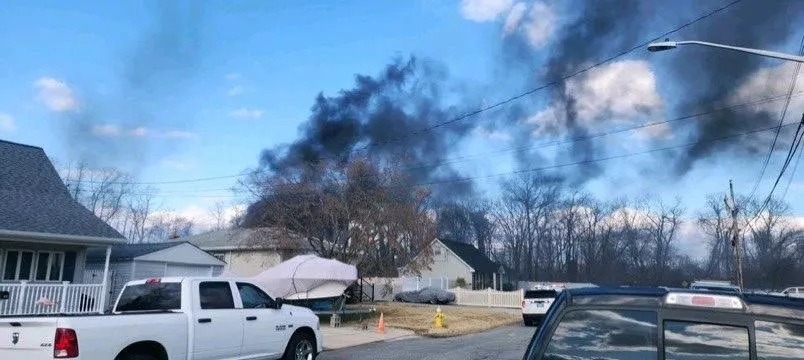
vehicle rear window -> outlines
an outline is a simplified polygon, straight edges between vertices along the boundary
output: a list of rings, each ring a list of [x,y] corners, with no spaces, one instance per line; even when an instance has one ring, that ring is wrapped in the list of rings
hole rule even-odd
[[[145,284],[126,286],[121,295],[116,308],[117,311],[141,311],[164,310],[173,310],[181,308],[181,292],[180,283],[174,282],[172,283],[161,283]]]
[[[557,292],[554,290],[527,290],[524,294],[524,298],[528,299],[547,298],[553,298],[557,297]]]
[[[656,359],[658,355],[657,341],[658,336],[657,315],[654,311],[610,310],[574,310],[565,314],[555,330],[544,354],[544,359]]]
[[[749,359],[749,340],[748,329],[743,327],[676,321],[664,321],[664,330],[665,360],[692,360],[717,358],[724,359]]]
[[[804,325],[762,321],[755,321],[755,334],[758,359],[767,360],[785,360],[800,359],[804,358]]]

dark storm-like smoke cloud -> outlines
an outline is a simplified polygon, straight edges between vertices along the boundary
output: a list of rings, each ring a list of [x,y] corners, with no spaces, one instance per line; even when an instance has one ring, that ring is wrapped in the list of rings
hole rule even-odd
[[[696,24],[679,36],[678,40],[698,40],[729,44],[739,46],[783,50],[786,42],[804,36],[804,27],[801,27],[804,13],[804,1],[768,1],[744,0],[723,13]],[[684,91],[677,113],[688,113],[703,112],[728,105],[728,97],[754,73],[762,67],[779,64],[762,57],[722,50],[690,46],[665,55],[674,57],[668,63],[672,78],[682,82]],[[698,142],[677,158],[676,172],[680,175],[686,174],[697,161],[724,153],[757,157],[757,149],[763,157],[770,144],[759,144],[739,138],[727,141],[708,141],[712,139],[771,126],[778,122],[778,114],[757,113],[743,107],[731,110],[714,112],[705,119],[689,123],[677,124],[686,128],[692,127],[692,141]],[[780,95],[768,93],[761,96]],[[777,151],[785,148],[777,146]],[[774,102],[781,106],[783,102]]]
[[[115,69],[120,78],[107,79],[104,83],[112,86],[106,94],[93,93],[91,84],[77,82],[72,85],[78,89],[81,110],[66,114],[66,139],[71,158],[85,161],[92,166],[128,166],[132,169],[141,168],[147,149],[155,143],[145,139],[159,136],[153,130],[183,130],[192,120],[185,117],[164,116],[164,110],[170,109],[190,86],[193,79],[199,72],[204,60],[204,33],[206,20],[201,3],[182,1],[147,2],[151,22],[145,26],[142,33],[132,47],[121,54],[120,68]],[[106,124],[115,125],[121,133],[116,136],[99,136],[93,133],[93,127]],[[139,127],[146,128],[149,132],[146,138],[138,138],[129,132]],[[162,139],[168,148],[172,147],[169,139]]]
[[[355,156],[368,156],[383,160],[397,160],[416,183],[448,180],[458,178],[458,173],[443,161],[450,152],[453,143],[463,137],[474,125],[470,122],[458,122],[429,131],[432,126],[452,120],[461,114],[460,108],[446,104],[448,75],[445,69],[434,62],[412,57],[404,60],[399,59],[386,66],[378,76],[356,75],[354,87],[342,90],[335,96],[317,95],[308,121],[301,127],[301,137],[292,143],[265,150],[261,155],[261,168],[276,172],[296,172],[324,161],[337,161],[346,162]],[[437,187],[437,196],[461,196],[471,192],[471,184],[467,182],[457,182]],[[422,166],[439,162],[438,166]]]

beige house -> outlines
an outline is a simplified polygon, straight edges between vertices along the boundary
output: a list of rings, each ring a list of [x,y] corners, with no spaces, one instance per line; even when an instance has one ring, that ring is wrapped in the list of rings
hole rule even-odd
[[[504,275],[504,269],[493,261],[471,244],[437,239],[430,244],[433,253],[432,262],[417,274],[423,278],[448,278],[450,287],[455,286],[457,279],[461,278],[465,281],[468,288],[477,289],[493,288],[498,290],[501,286],[501,279]],[[411,275],[404,270],[403,275]]]
[[[253,276],[294,256],[311,252],[312,250],[308,242],[299,236],[292,233],[274,228],[263,227],[265,228],[241,228],[212,231],[192,236],[179,238],[173,241],[187,241],[226,263],[222,272],[239,276]]]

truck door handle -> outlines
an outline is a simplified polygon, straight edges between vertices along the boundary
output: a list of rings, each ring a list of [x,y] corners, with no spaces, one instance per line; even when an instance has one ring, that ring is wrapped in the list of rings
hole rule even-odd
[[[212,322],[212,319],[210,318],[199,318],[198,321],[198,323],[208,323]]]
[[[252,321],[257,320],[257,317],[255,316],[247,316],[246,319],[248,321]]]

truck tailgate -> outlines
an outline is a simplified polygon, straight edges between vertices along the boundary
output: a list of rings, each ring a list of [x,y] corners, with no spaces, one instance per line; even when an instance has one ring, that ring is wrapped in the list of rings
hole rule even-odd
[[[7,360],[26,360],[53,359],[53,343],[58,322],[58,318],[43,318],[9,318],[0,320],[0,359]]]

